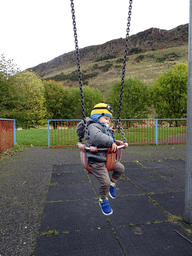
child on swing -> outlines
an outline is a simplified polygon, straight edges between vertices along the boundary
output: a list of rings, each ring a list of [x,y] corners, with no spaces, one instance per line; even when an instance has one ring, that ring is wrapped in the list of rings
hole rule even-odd
[[[94,153],[87,151],[86,155],[88,159],[88,165],[92,173],[98,180],[100,184],[100,190],[99,188],[100,194],[99,203],[101,210],[104,215],[109,215],[113,213],[113,211],[109,203],[108,194],[112,199],[116,199],[116,193],[115,191],[116,187],[116,183],[122,175],[124,171],[124,166],[120,163],[116,161],[111,180],[110,179],[108,171],[105,166],[106,162],[107,151],[101,151]],[[86,134],[84,135],[86,140],[85,142],[86,146],[95,146],[99,148],[106,148],[111,147],[113,152],[117,152],[117,146],[115,142],[115,138],[113,134],[114,130],[109,127],[113,112],[112,106],[104,103],[100,103],[95,105],[91,113],[91,118],[87,117],[86,119],[88,128],[89,136]],[[80,128],[78,124],[77,129],[77,133]]]

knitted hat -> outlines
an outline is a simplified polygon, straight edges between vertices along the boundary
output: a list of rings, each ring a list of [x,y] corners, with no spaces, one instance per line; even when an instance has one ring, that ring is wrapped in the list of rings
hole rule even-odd
[[[95,105],[91,113],[91,117],[94,121],[98,122],[98,119],[102,116],[110,116],[108,117],[112,118],[113,111],[112,107],[108,104],[102,103],[98,103],[100,104]]]

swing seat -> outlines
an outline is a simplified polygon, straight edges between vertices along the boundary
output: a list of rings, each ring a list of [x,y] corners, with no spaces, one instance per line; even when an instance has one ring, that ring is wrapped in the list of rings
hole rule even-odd
[[[107,150],[106,167],[108,171],[112,171],[114,168],[116,159],[119,163],[120,162],[122,154],[122,150],[124,147],[124,149],[128,147],[128,143],[124,143],[123,141],[117,140],[116,143],[118,147],[118,148],[117,152],[111,152],[111,148],[99,148],[92,146],[88,147],[82,142],[78,142],[77,145],[80,151],[80,156],[81,162],[83,166],[87,171],[89,174],[93,174],[92,173],[88,165],[88,163],[86,155],[86,151],[95,152],[101,151],[103,150]]]

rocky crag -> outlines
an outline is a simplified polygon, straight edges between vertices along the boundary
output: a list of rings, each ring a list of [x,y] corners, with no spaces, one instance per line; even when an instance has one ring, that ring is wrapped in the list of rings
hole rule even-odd
[[[163,30],[156,28],[151,28],[149,29],[131,36],[129,40],[129,54],[135,53],[135,49],[137,48],[143,51],[148,51],[166,48],[170,48],[187,44],[188,42],[188,24],[184,24],[186,25],[181,25],[173,29],[169,30]],[[121,38],[120,39],[112,40],[101,45],[96,45],[90,46],[80,49],[80,55],[81,63],[90,62],[96,61],[104,55],[116,55],[116,56],[124,54],[124,50],[125,40]],[[57,57],[52,60],[45,63],[40,64],[34,67],[27,69],[33,71],[42,78],[56,71],[63,70],[67,68],[72,67],[76,65],[76,55],[75,51],[71,51],[73,52],[66,53]]]

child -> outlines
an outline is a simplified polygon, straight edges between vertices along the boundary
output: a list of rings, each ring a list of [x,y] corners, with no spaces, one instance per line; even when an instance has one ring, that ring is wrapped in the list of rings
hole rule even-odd
[[[110,206],[108,198],[108,193],[112,200],[116,198],[115,188],[116,190],[116,183],[120,178],[124,170],[124,166],[120,163],[116,161],[115,165],[111,180],[110,179],[108,171],[105,166],[106,162],[107,150],[103,151],[100,151],[96,153],[92,153],[87,151],[86,155],[88,159],[88,164],[90,169],[92,173],[98,180],[100,184],[100,194],[99,203],[102,211],[104,215],[109,215],[113,213],[113,211]],[[89,134],[85,134],[86,141],[85,142],[86,146],[95,146],[99,148],[105,148],[112,147],[112,151],[115,152],[117,151],[117,147],[113,133],[114,129],[108,128],[112,117],[113,111],[112,107],[109,105],[104,103],[100,103],[95,105],[91,113],[91,118],[88,117],[86,118]],[[77,133],[80,132],[80,127],[78,124],[77,129]]]

